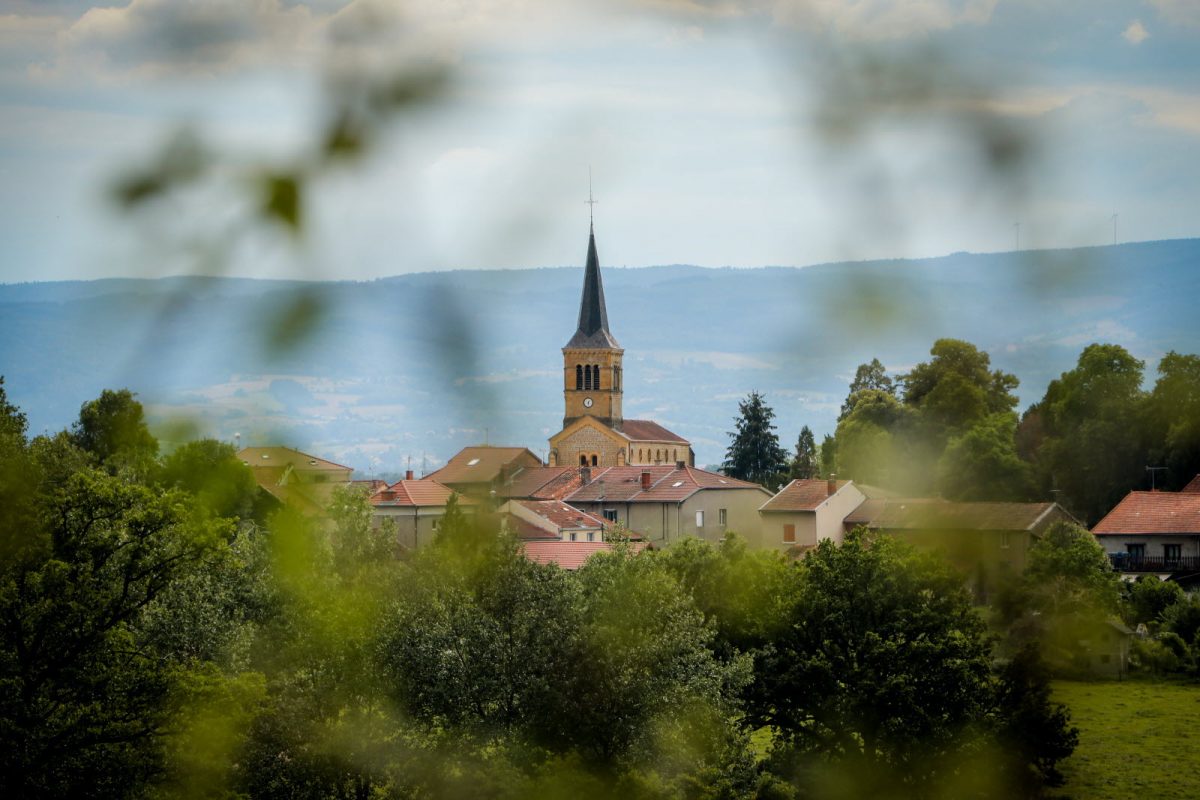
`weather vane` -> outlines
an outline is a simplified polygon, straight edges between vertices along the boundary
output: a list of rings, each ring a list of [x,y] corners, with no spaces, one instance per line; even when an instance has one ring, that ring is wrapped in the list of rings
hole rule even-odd
[[[598,201],[593,200],[592,187],[592,171],[589,165],[589,199],[585,203],[589,205],[589,225],[594,228],[594,206]]]

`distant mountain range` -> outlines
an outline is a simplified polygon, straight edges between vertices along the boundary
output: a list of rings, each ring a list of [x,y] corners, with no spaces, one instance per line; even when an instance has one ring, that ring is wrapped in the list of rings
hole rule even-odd
[[[539,452],[559,428],[563,411],[560,349],[575,330],[583,269],[569,268],[421,273],[367,282],[291,282],[184,277],[0,285],[0,366],[10,398],[27,412],[34,433],[68,426],[83,403],[105,388],[127,387],[139,393],[165,441],[202,433],[247,444],[285,442],[352,466],[365,473],[396,474],[406,466],[434,468],[467,443],[521,444]],[[1147,362],[1148,379],[1165,351],[1200,352],[1200,238],[1090,248],[816,265],[804,268],[710,269],[681,265],[603,270],[611,330],[625,349],[625,414],[659,421],[694,442],[699,464],[721,461],[740,398],[755,389],[765,393],[789,449],[804,423],[820,435],[831,432],[855,366],[875,356],[898,372],[923,359],[937,337],[966,338],[991,354],[994,365],[1018,375],[1022,408],[1040,397],[1049,381],[1073,365],[1081,348],[1094,341],[1119,343]]]

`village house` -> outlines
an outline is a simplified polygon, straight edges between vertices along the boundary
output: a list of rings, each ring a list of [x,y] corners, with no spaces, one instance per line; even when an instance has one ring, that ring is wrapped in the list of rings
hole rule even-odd
[[[1156,574],[1161,578],[1185,578],[1200,571],[1200,475],[1178,492],[1132,491],[1092,528],[1092,532],[1110,558],[1115,569],[1127,575]]]
[[[850,481],[831,479],[797,479],[788,483],[758,509],[762,524],[759,539],[755,544],[767,548],[798,554],[815,547],[820,540],[827,539],[840,544],[844,533],[844,520],[867,499],[865,494]]]
[[[980,502],[951,502],[939,499],[875,498],[865,501],[844,520],[846,531],[860,526],[887,533],[921,548],[939,550],[967,576],[969,586],[979,601],[986,601],[1003,575],[1018,573],[1026,568],[1030,547],[1052,525],[1058,522],[1079,523],[1076,519],[1057,503]]]
[[[542,460],[528,448],[481,445],[464,448],[451,458],[445,466],[422,477],[434,480],[464,495],[481,499],[488,498],[496,487],[504,483],[508,477],[522,470],[542,466]]]
[[[454,490],[430,478],[414,479],[411,469],[404,479],[373,493],[369,498],[375,521],[390,520],[396,527],[397,543],[400,548],[412,550],[431,542],[437,533],[451,495],[455,494]],[[459,501],[464,511],[472,510],[475,501],[461,496]]]
[[[235,454],[249,469],[261,493],[271,504],[287,504],[309,515],[320,516],[324,514],[334,489],[351,483],[352,468],[288,447],[278,446],[245,447]]]
[[[627,466],[593,470],[586,483],[565,498],[566,502],[638,534],[651,544],[663,546],[685,538],[700,538],[714,544],[720,542],[728,530],[741,533],[753,542],[757,539],[759,527],[758,509],[771,494],[761,486],[693,467],[682,461],[672,466]]]

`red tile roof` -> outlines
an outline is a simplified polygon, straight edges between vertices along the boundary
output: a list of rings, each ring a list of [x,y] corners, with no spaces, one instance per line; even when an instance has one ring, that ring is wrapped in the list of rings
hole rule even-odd
[[[402,480],[374,494],[368,500],[374,506],[427,507],[444,507],[454,490],[428,478],[417,480]]]
[[[758,510],[765,512],[782,512],[813,511],[831,495],[828,491],[828,482],[824,479],[795,479],[785,486]],[[850,481],[836,481],[836,489],[840,489]]]
[[[1154,492],[1136,491],[1130,493],[1091,530],[1095,534],[1160,534],[1177,533],[1200,534],[1200,492]]]
[[[625,419],[621,424],[620,433],[633,441],[668,442],[674,442],[688,445],[688,441],[657,423],[649,420],[635,420]]]
[[[607,542],[534,541],[523,542],[524,554],[528,559],[537,563],[546,564],[554,563],[563,569],[572,570],[579,569],[594,553],[611,551],[615,545]],[[647,546],[643,542],[630,542],[628,546],[634,554],[640,552]]]
[[[1188,493],[1200,493],[1200,473],[1190,481],[1190,482],[1181,489],[1181,492]]]
[[[867,500],[845,519],[846,526],[862,525],[881,530],[948,530],[1039,531],[1049,523],[1060,519],[1073,520],[1068,513],[1055,503],[973,502],[960,503],[934,499],[918,498],[914,499],[879,499]]]
[[[497,487],[497,496],[505,498],[548,499],[560,499],[582,485],[581,475],[578,467],[564,466],[554,467],[533,467],[520,469],[508,480]]]
[[[579,503],[609,501],[616,502],[681,502],[696,492],[706,489],[724,489],[757,490],[769,494],[761,486],[689,466],[627,466],[605,468],[593,474],[592,481],[566,497],[568,503]],[[650,489],[642,490],[642,473],[650,474]]]
[[[524,540],[537,540],[560,541],[561,537],[545,528],[539,527],[510,513],[503,514],[506,527],[518,538]]]
[[[467,484],[484,484],[492,482],[499,477],[503,469],[528,468],[540,466],[542,462],[538,456],[526,448],[518,447],[473,446],[465,448],[451,458],[445,466],[426,476],[446,485]]]
[[[510,501],[521,506],[547,521],[560,530],[602,530],[605,524],[604,520],[591,514],[573,507],[559,500],[532,501],[528,500],[516,500]]]

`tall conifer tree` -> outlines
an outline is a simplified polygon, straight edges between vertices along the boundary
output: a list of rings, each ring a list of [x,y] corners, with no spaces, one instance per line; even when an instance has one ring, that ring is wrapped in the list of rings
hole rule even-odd
[[[758,391],[752,391],[745,401],[739,403],[740,416],[735,419],[736,431],[728,433],[733,440],[727,451],[722,470],[728,476],[761,484],[772,490],[779,487],[788,470],[788,454],[780,445],[773,421],[775,414]]]

